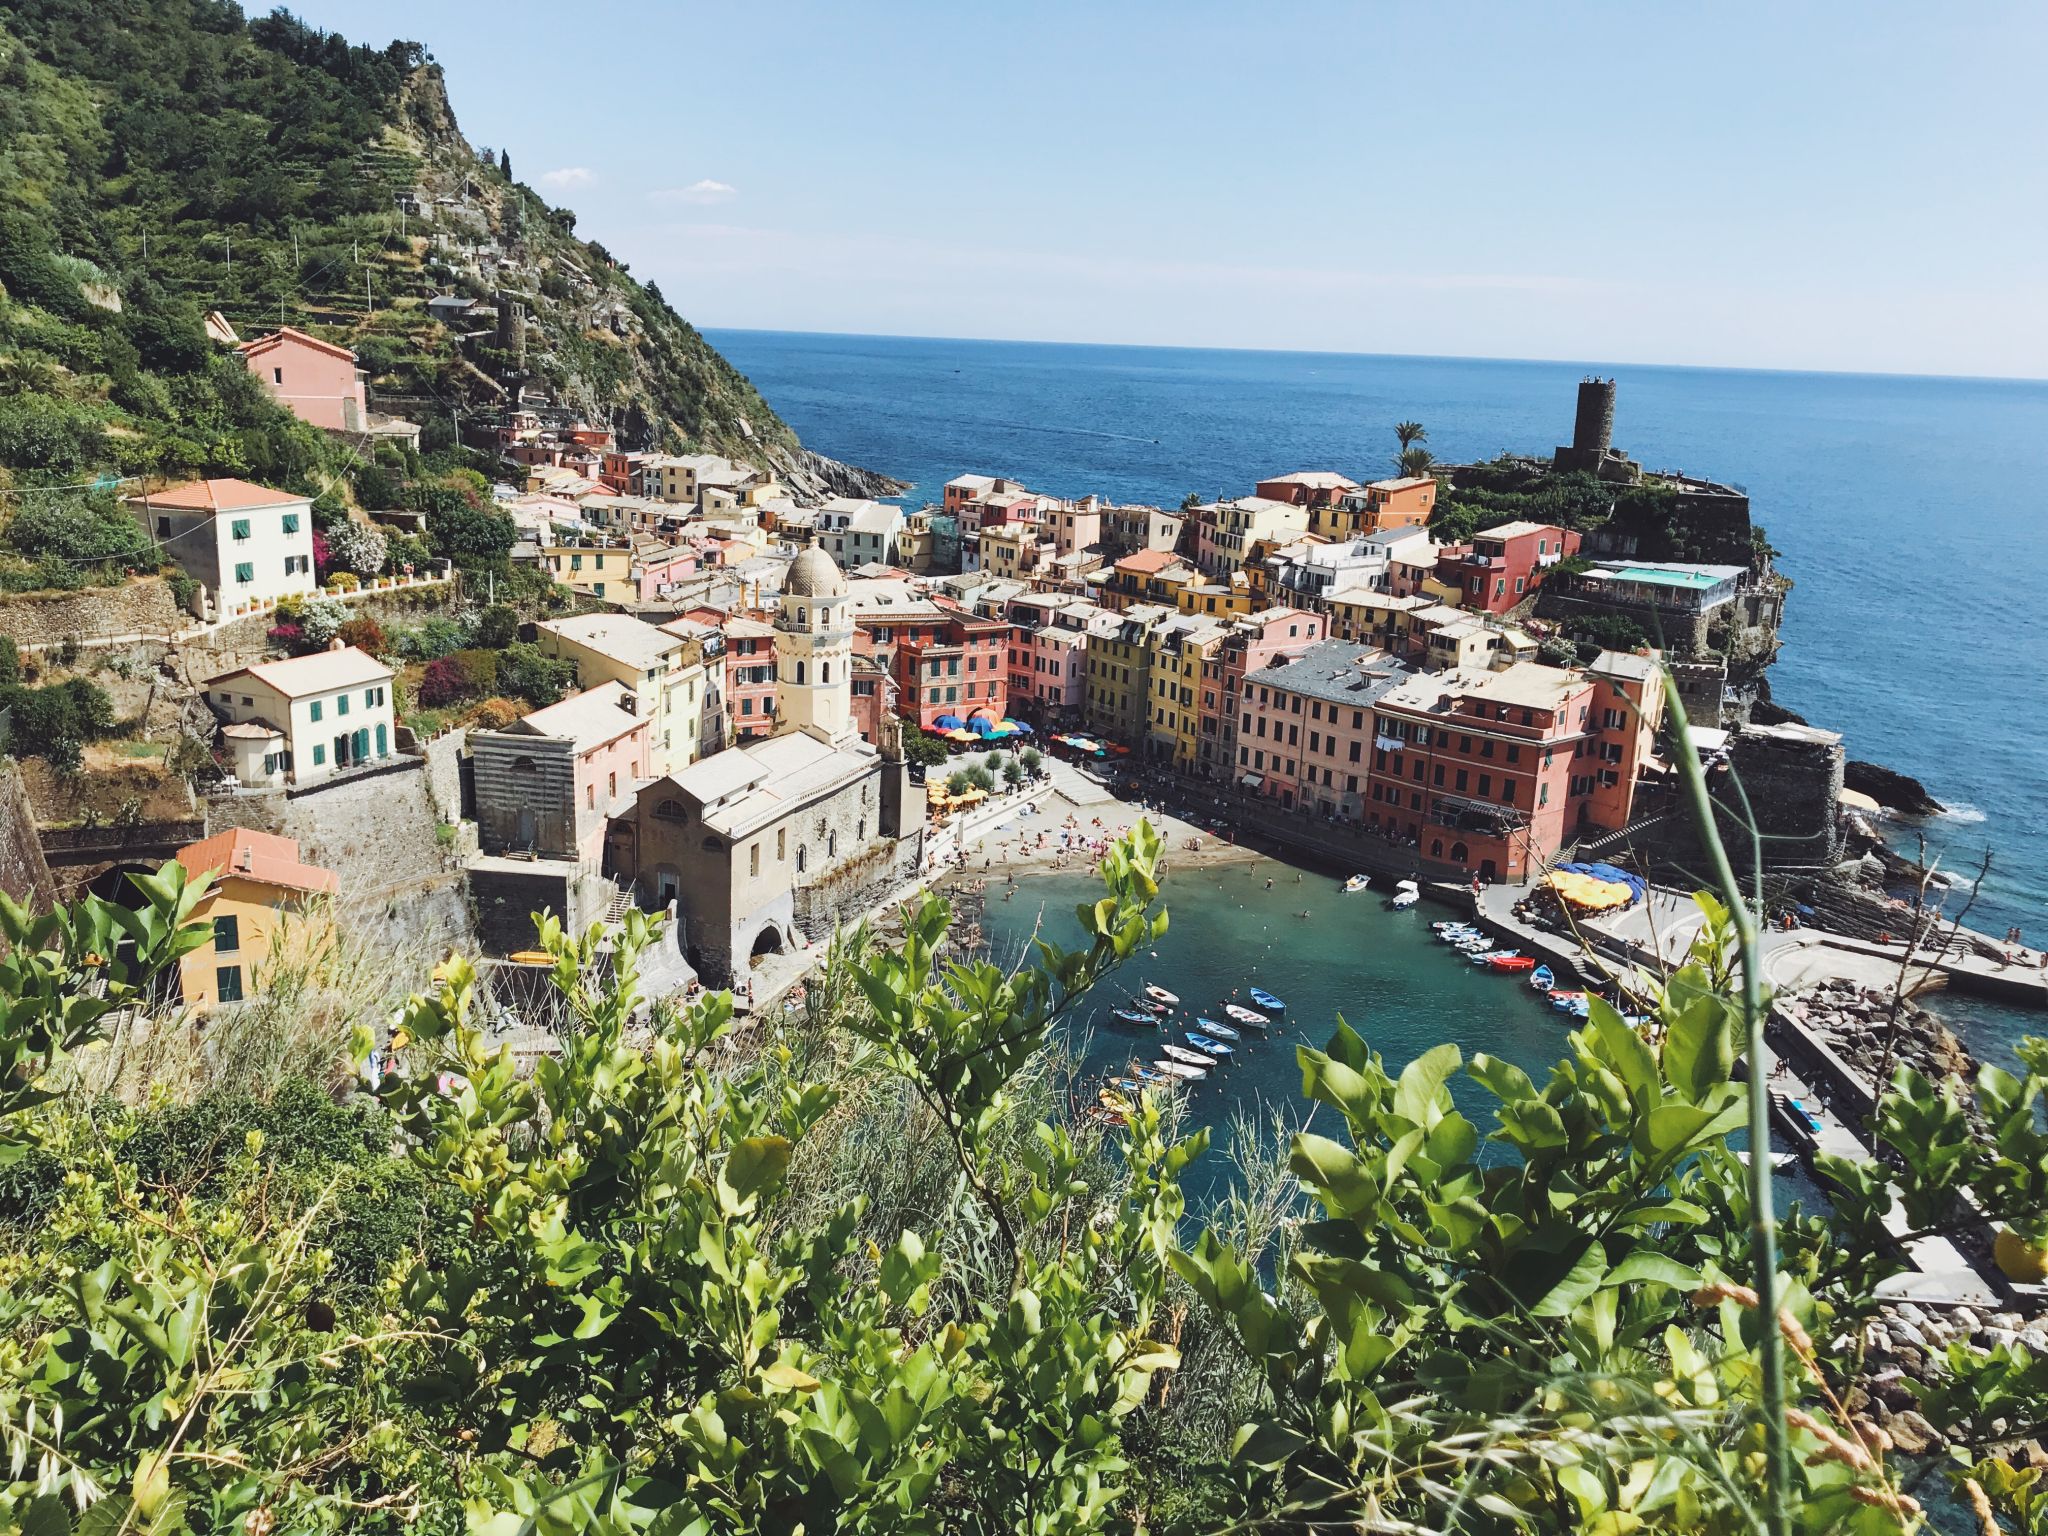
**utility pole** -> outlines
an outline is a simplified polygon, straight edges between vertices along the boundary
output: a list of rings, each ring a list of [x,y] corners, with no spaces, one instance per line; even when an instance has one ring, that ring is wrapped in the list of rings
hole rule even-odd
[[[231,233],[226,236],[226,269],[230,279],[232,274],[232,237]]]
[[[371,288],[371,279],[369,271],[366,267],[364,272],[366,303],[366,317],[374,312],[374,303]]]

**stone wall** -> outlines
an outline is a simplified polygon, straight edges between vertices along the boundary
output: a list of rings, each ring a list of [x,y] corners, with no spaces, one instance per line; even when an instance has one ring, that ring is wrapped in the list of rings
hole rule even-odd
[[[50,900],[54,892],[54,885],[40,845],[28,794],[13,763],[0,763],[0,890],[17,900],[38,908]]]
[[[193,621],[176,607],[167,580],[154,576],[134,579],[119,586],[64,592],[14,594],[0,599],[0,635],[13,639],[22,651],[57,646],[68,640],[84,641],[122,637],[166,636]]]
[[[207,821],[209,833],[240,825],[297,839],[306,861],[336,871],[343,899],[376,900],[423,885],[452,872],[452,850],[442,846],[436,834],[441,818],[429,794],[424,761],[410,758],[391,770],[340,776],[296,791],[224,792],[209,799]]]

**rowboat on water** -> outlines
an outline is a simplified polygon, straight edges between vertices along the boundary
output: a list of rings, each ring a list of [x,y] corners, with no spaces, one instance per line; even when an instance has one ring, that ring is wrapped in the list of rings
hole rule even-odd
[[[1283,999],[1258,987],[1252,987],[1247,990],[1254,1003],[1270,1013],[1278,1013],[1285,1010],[1286,1005]]]
[[[1232,1020],[1254,1027],[1261,1027],[1270,1023],[1268,1016],[1238,1004],[1224,1004],[1224,1011]]]
[[[1368,877],[1361,874],[1356,874],[1345,881],[1343,889],[1346,893],[1354,894],[1367,890],[1369,883]]]
[[[1186,1031],[1183,1037],[1191,1047],[1210,1056],[1218,1058],[1227,1058],[1235,1054],[1230,1045],[1195,1031]]]
[[[1160,1059],[1151,1063],[1154,1069],[1168,1076],[1181,1080],[1183,1083],[1197,1081],[1205,1077],[1213,1062],[1205,1061],[1199,1066],[1174,1060]]]
[[[1111,1016],[1120,1022],[1151,1027],[1157,1022],[1151,1014],[1133,1009],[1116,1008],[1111,1010]]]
[[[1529,976],[1529,984],[1533,989],[1547,993],[1553,989],[1555,982],[1555,975],[1548,965],[1540,965]]]
[[[1200,1067],[1205,1070],[1214,1065],[1214,1058],[1205,1053],[1170,1044],[1163,1044],[1160,1048],[1167,1059],[1187,1065]]]
[[[1476,966],[1485,966],[1496,965],[1503,961],[1519,958],[1519,951],[1489,949],[1470,952],[1468,956],[1470,962]]]
[[[1505,957],[1490,957],[1490,968],[1504,972],[1515,973],[1534,970],[1535,964],[1533,957],[1518,955],[1510,955]]]
[[[1177,1005],[1180,1000],[1177,995],[1159,986],[1147,983],[1143,989],[1147,997],[1156,1003],[1167,1006]]]
[[[1230,1026],[1206,1017],[1197,1017],[1195,1022],[1198,1029],[1204,1033],[1219,1039],[1234,1041],[1241,1039],[1239,1031]]]

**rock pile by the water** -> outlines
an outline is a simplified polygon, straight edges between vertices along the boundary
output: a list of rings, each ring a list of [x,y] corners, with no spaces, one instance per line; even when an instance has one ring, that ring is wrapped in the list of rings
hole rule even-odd
[[[1840,979],[1828,981],[1779,1005],[1787,1016],[1819,1034],[1841,1058],[1873,1087],[1884,1064],[1887,1037],[1891,1030],[1893,999],[1889,993]],[[1898,1029],[1891,1065],[1910,1065],[1933,1081],[1969,1082],[1975,1075],[1976,1063],[1961,1043],[1933,1014],[1906,999],[1898,1003]]]
[[[2001,1345],[2022,1348],[2037,1357],[2048,1356],[2048,1321],[2009,1311],[1992,1312],[1965,1307],[1942,1308],[1903,1302],[1884,1306],[1862,1329],[1863,1373],[1843,1401],[1851,1415],[1883,1429],[1895,1448],[1912,1456],[1945,1449],[1947,1434],[1921,1412],[1915,1386],[1934,1386],[1953,1368],[1948,1355],[1956,1345],[1982,1355]],[[2028,1465],[2048,1466],[2048,1450],[2037,1439],[2006,1445],[2006,1452]],[[1995,1437],[2023,1428],[1995,1418],[1982,1428]],[[1835,1342],[1849,1348],[1857,1341],[1846,1337]]]

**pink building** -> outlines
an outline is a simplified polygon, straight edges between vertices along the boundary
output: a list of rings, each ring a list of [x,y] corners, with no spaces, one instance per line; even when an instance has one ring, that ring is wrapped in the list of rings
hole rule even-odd
[[[365,431],[370,424],[364,376],[352,351],[287,327],[240,345],[239,351],[246,366],[284,407],[311,425],[334,430]]]
[[[645,551],[636,551],[632,566],[632,581],[642,602],[654,603],[672,595],[671,589],[685,578],[698,572],[705,563],[702,550],[694,545],[680,545]]]
[[[772,624],[740,614],[726,619],[722,626],[726,642],[725,699],[736,742],[769,735],[774,731],[776,706],[774,631]]]
[[[1284,808],[1308,807],[1334,819],[1364,821],[1374,752],[1374,709],[1379,700],[1416,676],[1415,671],[1377,650],[1362,650],[1351,642],[1323,641],[1276,665],[1248,673],[1243,681],[1235,770],[1241,785],[1279,802]]]
[[[544,858],[572,860],[592,872],[602,868],[608,819],[631,808],[639,784],[648,777],[651,718],[634,713],[634,696],[621,684],[612,681],[527,715],[502,732],[473,732],[470,743],[474,759],[480,844],[487,854],[532,853]]]
[[[1056,555],[1064,556],[1095,547],[1103,541],[1103,518],[1101,504],[1097,497],[1091,496],[1079,502],[1060,502],[1046,512],[1044,524],[1054,539]]]
[[[1298,654],[1327,637],[1327,619],[1323,615],[1295,608],[1275,608],[1235,621],[1229,634],[1203,661],[1201,694],[1197,707],[1199,737],[1195,768],[1203,777],[1227,778],[1236,773],[1235,750],[1239,727],[1243,683],[1248,674],[1264,670],[1289,656]]]
[[[1490,613],[1504,613],[1524,601],[1540,584],[1549,567],[1578,552],[1581,535],[1556,526],[1518,520],[1475,534],[1467,546],[1453,546],[1439,554],[1436,575],[1444,584],[1460,588],[1460,607]]]

